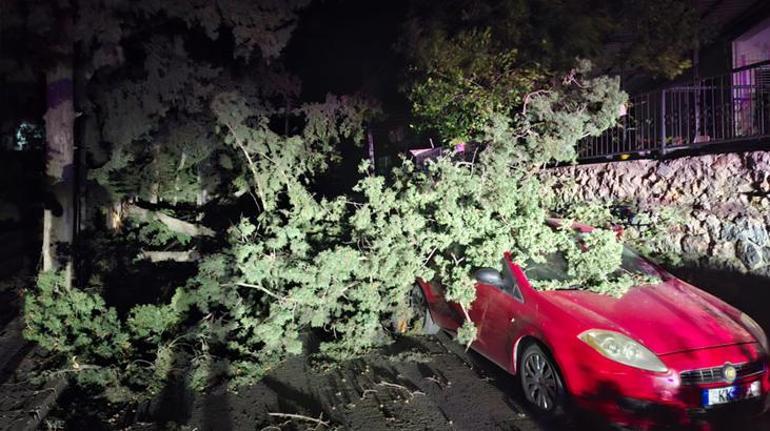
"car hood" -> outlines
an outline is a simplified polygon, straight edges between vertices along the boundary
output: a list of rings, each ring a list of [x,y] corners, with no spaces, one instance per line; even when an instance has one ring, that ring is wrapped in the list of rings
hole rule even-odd
[[[721,307],[708,301],[697,289],[679,280],[673,278],[659,284],[635,287],[620,298],[577,290],[550,291],[543,294],[555,304],[582,323],[585,328],[609,329],[623,333],[640,342],[658,355],[697,349],[735,344],[755,342],[754,337],[728,314],[729,306]]]

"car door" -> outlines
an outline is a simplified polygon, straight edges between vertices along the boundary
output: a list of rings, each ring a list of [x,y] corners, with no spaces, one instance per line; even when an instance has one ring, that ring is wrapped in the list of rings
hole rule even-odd
[[[425,295],[433,319],[440,327],[453,332],[464,322],[464,316],[458,304],[446,301],[444,288],[437,282],[427,282],[419,280],[420,285]]]
[[[518,336],[524,323],[530,319],[526,318],[533,311],[528,309],[525,299],[508,264],[503,259],[501,275],[503,282],[499,284],[494,284],[478,282],[476,286],[477,292],[477,298],[469,313],[477,328],[477,342],[473,347],[502,367],[508,369],[510,364],[513,342]]]
[[[434,317],[442,320],[436,320],[442,327],[454,332],[466,321],[465,312],[467,311],[468,315],[478,330],[482,329],[482,325],[485,315],[485,308],[483,304],[488,303],[486,296],[493,292],[491,289],[495,285],[479,279],[479,274],[477,271],[475,287],[476,293],[475,298],[468,310],[464,310],[458,303],[454,302],[446,301],[440,304],[437,300],[433,306],[436,311]],[[477,332],[477,337],[472,346],[476,351],[488,356],[485,338],[479,336],[480,332]],[[489,268],[481,268],[480,271],[491,271],[500,272]],[[443,287],[441,290],[441,299],[445,298]]]

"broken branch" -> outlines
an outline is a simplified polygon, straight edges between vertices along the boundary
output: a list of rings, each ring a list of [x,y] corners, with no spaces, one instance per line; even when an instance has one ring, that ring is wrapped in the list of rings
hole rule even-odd
[[[183,262],[192,262],[200,259],[200,255],[197,250],[179,251],[145,251],[143,250],[137,257],[141,259],[146,259],[154,263],[166,261]]]
[[[134,204],[126,204],[124,210],[130,215],[144,221],[148,221],[154,219],[160,222],[172,231],[194,237],[199,236],[214,236],[215,232],[211,229],[207,227],[184,221],[168,215],[159,211],[155,211],[140,207]]]
[[[243,287],[251,288],[259,290],[268,295],[279,300],[284,301],[289,299],[279,295],[259,285],[251,284],[249,283],[239,282],[234,284]]]

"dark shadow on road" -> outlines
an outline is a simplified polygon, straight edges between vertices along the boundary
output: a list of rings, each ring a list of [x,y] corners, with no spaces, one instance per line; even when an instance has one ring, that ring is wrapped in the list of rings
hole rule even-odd
[[[230,397],[231,395],[226,383],[220,381],[222,376],[229,375],[229,365],[222,362],[218,362],[213,356],[209,360],[209,370],[217,370],[217,372],[210,372],[208,386],[205,391],[203,405],[202,431],[233,431],[232,409]]]
[[[186,382],[182,373],[170,371],[163,389],[157,397],[139,406],[136,416],[138,421],[151,421],[162,427],[186,423],[191,417],[194,394]],[[175,350],[172,362],[172,370],[180,370],[186,368],[189,363],[187,355]]]
[[[529,407],[526,401],[517,376],[512,375],[484,357],[470,350],[469,356],[481,378],[491,378],[490,383],[499,389],[503,395],[505,403],[515,412],[525,414],[533,419],[542,431],[574,431],[588,429],[599,431],[603,431],[602,424],[588,418],[576,411],[572,407],[568,407],[564,413],[552,418],[544,417]]]
[[[280,381],[267,375],[262,381],[264,384],[278,395],[278,412],[309,412],[311,416],[317,417],[321,413],[318,400],[313,396],[302,391],[294,388]]]
[[[164,388],[156,398],[141,406],[137,414],[137,419],[142,422],[151,421],[158,425],[162,429],[172,429],[176,426],[189,423],[195,415],[200,426],[199,431],[230,431],[234,429],[232,420],[231,395],[223,378],[229,371],[227,364],[210,355],[207,365],[209,372],[207,377],[206,388],[199,392],[190,387],[188,372],[191,367],[190,354],[183,351],[177,351],[174,356],[172,370],[169,374]]]

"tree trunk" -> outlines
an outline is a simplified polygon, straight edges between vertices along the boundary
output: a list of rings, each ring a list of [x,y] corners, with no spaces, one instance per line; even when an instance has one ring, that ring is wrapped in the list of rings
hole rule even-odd
[[[43,247],[42,251],[43,271],[55,270],[64,272],[69,287],[72,276],[72,245],[75,219],[74,196],[75,175],[74,162],[74,104],[73,69],[72,65],[73,55],[71,17],[65,17],[61,22],[60,43],[56,48],[56,64],[46,73],[47,91],[47,111],[44,117],[46,128],[46,172],[50,189],[48,202],[44,210],[43,227]]]

